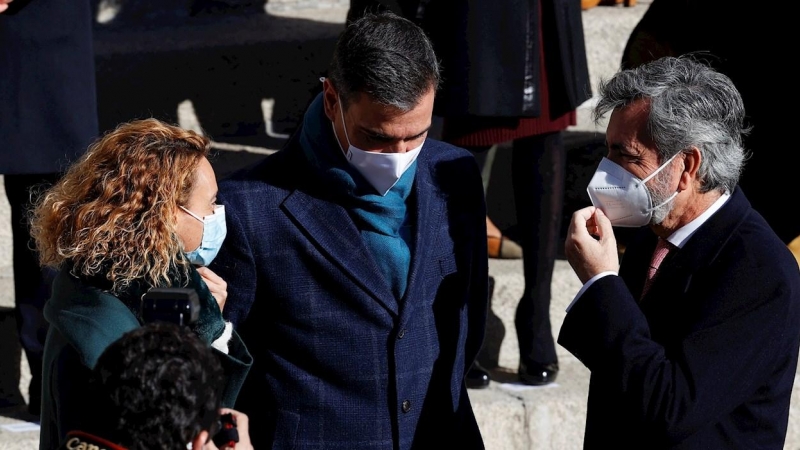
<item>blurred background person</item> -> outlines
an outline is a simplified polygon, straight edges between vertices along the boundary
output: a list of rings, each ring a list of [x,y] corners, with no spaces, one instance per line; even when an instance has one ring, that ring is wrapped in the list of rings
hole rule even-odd
[[[42,357],[47,325],[41,310],[49,294],[54,271],[39,266],[31,242],[25,214],[30,205],[30,190],[40,184],[52,184],[67,164],[79,156],[98,134],[94,56],[92,42],[92,8],[89,0],[0,0],[0,136],[0,168],[11,213],[15,308],[15,317],[19,338],[31,371],[28,412],[39,416]],[[19,347],[13,347],[17,355],[2,355],[3,361],[14,360],[14,367],[4,367],[0,379],[0,408],[22,405],[23,401],[19,388]]]
[[[226,235],[224,207],[216,204],[217,186],[214,171],[207,158],[210,142],[205,136],[152,119],[145,119],[122,124],[93,143],[85,154],[69,168],[63,177],[37,200],[31,222],[31,230],[42,265],[59,271],[53,283],[53,293],[43,310],[50,325],[44,353],[40,449],[49,449],[61,443],[67,431],[80,428],[86,418],[82,400],[90,396],[88,376],[102,351],[125,332],[140,326],[142,296],[152,287],[184,287],[194,289],[200,298],[200,315],[191,328],[221,355],[227,378],[222,398],[224,406],[232,406],[251,362],[249,353],[230,324],[223,321],[222,312],[227,296],[226,282],[204,266],[212,261]]]
[[[233,446],[223,447],[245,450],[251,449],[248,419],[244,413],[220,407],[220,388],[224,382],[224,373],[218,358],[205,342],[187,327],[168,322],[153,322],[131,330],[107,347],[100,356],[91,375],[92,396],[86,400],[94,416],[82,429],[69,431],[60,449],[97,448],[136,450],[183,450],[188,448],[209,450],[218,448],[211,439],[220,428],[219,415],[230,413],[234,418],[239,441]]]
[[[516,310],[515,322],[520,352],[519,379],[525,384],[540,385],[554,382],[559,369],[550,321],[551,282],[555,261],[563,244],[561,238],[561,221],[564,202],[567,154],[561,132],[576,123],[576,108],[591,97],[590,83],[579,0],[534,0],[523,2],[500,0],[488,3],[474,0],[454,3],[432,0],[417,10],[418,19],[433,41],[435,50],[442,61],[443,84],[435,102],[435,113],[443,118],[442,140],[470,150],[481,163],[490,147],[511,141],[512,185],[517,223],[515,237],[521,245],[525,288]],[[489,239],[489,255],[502,256],[502,246]]]
[[[741,179],[740,185],[755,209],[761,213],[779,237],[787,244],[800,236],[800,222],[786,212],[786,203],[775,200],[776,193],[796,193],[796,171],[800,164],[800,152],[789,150],[781,152],[781,163],[775,163],[774,151],[786,147],[786,130],[792,129],[790,114],[783,113],[784,98],[773,93],[774,86],[788,86],[793,84],[787,77],[795,71],[788,67],[791,59],[777,58],[762,50],[783,42],[789,42],[791,38],[785,35],[792,28],[788,22],[790,15],[772,14],[768,9],[756,8],[746,3],[721,0],[654,0],[631,33],[620,61],[623,68],[632,68],[661,57],[694,54],[731,78],[741,94],[746,108],[748,125],[752,126],[752,132],[745,137],[745,147],[749,153]],[[744,32],[755,28],[760,29],[758,33]],[[689,34],[684,30],[695,30]]]

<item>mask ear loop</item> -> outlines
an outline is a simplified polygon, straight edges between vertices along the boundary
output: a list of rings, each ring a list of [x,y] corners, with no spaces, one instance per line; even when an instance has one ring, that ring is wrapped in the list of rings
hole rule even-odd
[[[183,206],[181,205],[177,205],[188,214],[202,223],[205,223],[204,219],[200,217]]]
[[[342,118],[343,127],[348,147],[346,150],[342,147],[338,140],[338,135],[335,128],[335,123],[331,122],[334,134],[337,138],[337,143],[339,143],[340,148],[343,152],[349,161],[351,154],[349,147],[352,145],[350,142],[348,133],[346,127],[346,123],[344,118],[344,114],[340,95],[339,95],[337,91],[337,100],[340,111]],[[324,84],[326,77],[320,77],[318,80]]]
[[[651,174],[641,181],[640,185],[646,188],[645,183],[655,176],[675,159],[678,155],[683,153],[679,151],[669,159]],[[659,204],[655,206],[652,206],[645,211],[649,213],[659,208],[673,200],[678,194],[678,192],[674,192],[673,194],[664,201]]]
[[[348,146],[352,145],[350,142],[346,127],[346,123],[345,121],[342,103],[340,95],[337,92],[337,100],[339,105],[340,113],[342,117],[343,126],[344,132]],[[349,148],[348,148],[347,152],[349,155]]]

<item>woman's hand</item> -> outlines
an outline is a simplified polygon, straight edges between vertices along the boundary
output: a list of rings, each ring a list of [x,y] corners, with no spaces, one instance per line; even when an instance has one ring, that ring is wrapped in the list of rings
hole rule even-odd
[[[211,293],[217,302],[221,311],[223,310],[227,297],[227,283],[222,278],[206,267],[198,267],[197,269],[203,280],[207,285]]]
[[[227,408],[222,408],[220,411],[220,415],[231,413],[236,424],[236,428],[239,436],[239,441],[233,446],[226,445],[218,448],[210,438],[203,448],[203,450],[254,450],[249,434],[249,419],[247,415],[241,412]]]

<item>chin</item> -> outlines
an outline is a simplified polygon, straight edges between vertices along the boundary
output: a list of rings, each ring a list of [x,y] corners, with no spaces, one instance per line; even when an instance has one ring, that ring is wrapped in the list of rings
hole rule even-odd
[[[664,221],[668,218],[672,210],[673,201],[671,201],[654,211],[649,224],[655,226],[662,226]]]

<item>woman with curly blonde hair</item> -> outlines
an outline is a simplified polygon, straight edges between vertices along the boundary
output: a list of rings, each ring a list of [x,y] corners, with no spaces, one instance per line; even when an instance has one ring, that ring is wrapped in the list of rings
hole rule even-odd
[[[39,197],[32,212],[31,231],[42,264],[60,271],[53,283],[52,296],[45,306],[44,314],[50,324],[44,352],[40,449],[56,448],[68,430],[80,428],[91,415],[84,406],[91,393],[87,391],[89,374],[103,350],[126,332],[143,324],[141,312],[142,296],[153,287],[188,287],[197,291],[201,305],[199,319],[189,326],[219,353],[227,374],[227,384],[223,388],[223,405],[231,408],[252,360],[245,346],[221,316],[228,290],[225,281],[205,267],[216,254],[226,233],[224,207],[216,204],[217,185],[213,169],[208,160],[210,141],[201,135],[151,118],[122,124],[93,143],[85,154],[70,167],[59,181]]]

